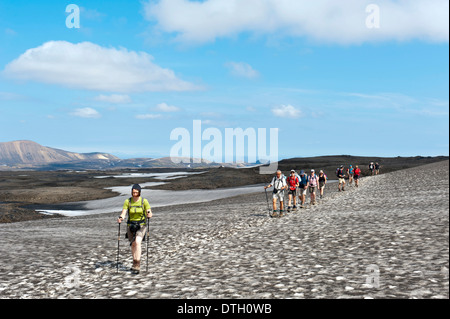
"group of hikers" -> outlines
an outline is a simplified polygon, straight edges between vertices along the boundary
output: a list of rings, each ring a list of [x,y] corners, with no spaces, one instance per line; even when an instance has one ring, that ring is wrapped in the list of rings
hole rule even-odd
[[[316,199],[318,195],[321,200],[324,195],[324,190],[328,180],[327,176],[322,169],[317,175],[315,170],[311,169],[310,174],[306,174],[302,169],[298,175],[293,168],[287,178],[279,169],[269,185],[265,186],[266,196],[268,201],[267,189],[273,187],[272,201],[273,207],[271,217],[281,217],[287,212],[297,209],[297,196],[300,203],[299,208],[305,208],[306,202],[306,193],[308,192],[310,196],[310,205],[317,205]],[[348,184],[352,185],[354,181],[356,187],[359,187],[359,181],[362,172],[357,164],[354,168],[351,164],[345,171],[343,164],[336,169],[336,175],[338,179],[338,192],[345,191],[346,181],[348,177]],[[369,163],[369,170],[372,175],[378,175],[380,167],[378,163]],[[285,210],[285,200],[286,190],[288,195],[288,204]],[[277,209],[277,202],[279,202],[279,209]]]
[[[300,203],[299,208],[304,208],[306,204],[306,193],[309,192],[311,198],[310,205],[316,205],[316,197],[319,196],[321,200],[324,195],[324,190],[328,180],[326,175],[323,170],[319,170],[318,176],[313,168],[308,176],[303,169],[298,175],[295,170],[291,170],[289,177],[285,177],[279,169],[270,184],[264,187],[267,195],[267,189],[273,187],[273,211],[271,217],[281,217],[284,213],[284,203],[285,191],[287,190],[289,200],[287,210],[297,209],[297,196]],[[121,213],[117,220],[119,226],[117,260],[117,272],[119,268],[120,236],[120,226],[128,214],[126,237],[129,240],[132,254],[133,262],[131,269],[132,273],[137,274],[140,272],[140,266],[142,251],[142,243],[147,237],[147,268],[148,266],[148,253],[149,221],[152,216],[152,211],[148,200],[141,197],[141,186],[135,183],[131,190],[131,197],[125,200]],[[357,188],[361,174],[361,169],[356,165],[354,169],[351,164],[345,172],[343,164],[335,171],[338,178],[338,191],[345,191],[346,177],[348,178],[350,186],[354,181]],[[369,170],[373,176],[379,174],[380,164],[370,163]],[[277,202],[280,202],[280,209],[277,211]]]

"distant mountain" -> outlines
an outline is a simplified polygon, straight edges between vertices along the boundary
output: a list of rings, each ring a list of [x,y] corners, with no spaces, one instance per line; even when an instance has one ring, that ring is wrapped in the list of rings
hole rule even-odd
[[[11,142],[0,143],[0,165],[12,167],[17,167],[41,165],[45,165],[57,163],[86,162],[107,161],[116,161],[120,159],[108,153],[76,153],[43,146],[33,141],[15,141]]]
[[[199,160],[184,158],[173,158],[167,157],[154,159],[152,158],[144,158],[122,159],[107,153],[75,153],[44,146],[32,141],[15,141],[11,142],[0,143],[0,170],[17,169],[58,170],[102,170],[132,168],[165,168],[188,169],[200,168],[225,167],[245,167],[247,164],[226,164],[216,163],[205,160],[197,161]]]

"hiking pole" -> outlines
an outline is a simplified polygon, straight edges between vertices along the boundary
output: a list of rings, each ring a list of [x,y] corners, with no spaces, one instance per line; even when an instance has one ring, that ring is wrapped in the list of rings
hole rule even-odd
[[[119,270],[119,260],[120,244],[120,233],[121,223],[119,223],[118,232],[118,242],[117,257],[117,273]]]
[[[147,215],[147,238],[146,245],[147,251],[147,255],[146,272],[148,273],[149,256],[149,218]]]
[[[270,218],[271,214],[269,202],[267,191],[267,189],[265,189],[265,192],[267,204],[268,208],[269,216]]]

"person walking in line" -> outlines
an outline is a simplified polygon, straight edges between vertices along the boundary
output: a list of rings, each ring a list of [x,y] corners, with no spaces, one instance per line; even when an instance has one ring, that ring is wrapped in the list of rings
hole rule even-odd
[[[304,208],[306,200],[306,193],[308,185],[308,177],[305,173],[304,170],[301,170],[299,180],[299,191],[300,207],[303,208]]]
[[[281,170],[276,171],[276,175],[268,186],[265,186],[265,189],[269,188],[273,186],[274,187],[273,192],[273,212],[272,217],[276,217],[277,207],[277,201],[281,202],[280,203],[279,216],[283,216],[284,210],[284,192],[287,188],[287,184],[285,176],[282,174]]]
[[[287,210],[289,211],[292,209],[297,209],[296,202],[297,204],[297,191],[299,184],[299,179],[296,174],[295,170],[291,170],[290,175],[287,179],[288,191],[289,201]],[[293,206],[290,205],[293,204]]]
[[[129,199],[125,200],[122,211],[117,221],[120,225],[128,213],[127,230],[126,237],[129,239],[130,243],[133,260],[133,264],[131,269],[134,274],[138,274],[140,271],[141,251],[141,246],[142,242],[145,237],[147,228],[147,220],[152,217],[152,211],[148,200],[141,197],[141,189],[140,185],[136,184],[132,186],[132,195]]]
[[[344,165],[341,165],[339,169],[338,167],[336,174],[338,178],[338,183],[339,181],[338,187],[339,193],[342,189],[342,191],[345,191],[345,180]]]
[[[358,187],[359,187],[359,181],[361,173],[361,169],[356,164],[354,174],[355,186]]]
[[[347,170],[347,174],[349,178],[348,184],[350,185],[348,186],[351,186],[354,178],[354,169],[351,164],[350,166],[349,164],[349,168]]]
[[[319,173],[318,178],[319,176],[319,183],[320,199],[322,199],[324,195],[324,189],[327,182],[327,177],[323,170],[320,170]]]
[[[316,205],[316,191],[318,187],[319,183],[319,181],[318,177],[315,173],[315,171],[316,170],[312,169],[308,179],[309,186],[308,187],[311,198],[310,202],[312,206],[313,205]]]
[[[369,165],[369,170],[372,176],[374,175],[375,170],[375,166],[373,162],[372,161]]]
[[[375,175],[378,175],[379,174],[380,166],[380,165],[377,161],[375,164]]]

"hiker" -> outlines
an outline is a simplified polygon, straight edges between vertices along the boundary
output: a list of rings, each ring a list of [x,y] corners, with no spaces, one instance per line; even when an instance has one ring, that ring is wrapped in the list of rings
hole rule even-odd
[[[125,200],[122,212],[117,220],[120,225],[128,213],[127,230],[126,238],[129,238],[133,259],[132,272],[136,274],[140,272],[141,248],[141,244],[146,234],[147,226],[147,218],[152,218],[152,212],[148,200],[141,197],[141,189],[140,185],[136,184],[132,186],[132,195],[129,199]]]
[[[375,166],[373,162],[372,161],[369,165],[369,172],[370,170],[372,177],[374,174]]]
[[[380,165],[377,161],[375,164],[375,175],[378,175],[379,173]]]
[[[318,178],[319,176],[319,188],[320,194],[319,192],[320,198],[321,199],[322,199],[324,194],[324,189],[327,182],[327,177],[323,170],[320,170],[319,173]]]
[[[359,181],[361,173],[361,168],[360,170],[357,164],[355,167],[354,175],[355,185],[357,187],[359,187]]]
[[[305,204],[306,200],[306,192],[308,185],[308,178],[304,171],[305,170],[301,170],[299,180],[299,191],[300,207],[303,208]]]
[[[344,165],[341,165],[340,168],[337,169],[336,174],[338,178],[339,184],[338,183],[338,188],[339,192],[341,191],[341,187],[342,187],[342,191],[345,191],[345,180]]]
[[[349,164],[349,168],[347,170],[347,174],[349,178],[349,186],[353,184],[352,183],[354,178],[354,169],[351,164],[350,166]]]
[[[279,213],[280,211],[280,217],[283,216],[284,210],[284,190],[287,189],[287,185],[285,176],[284,176],[280,170],[276,171],[276,175],[268,186],[265,186],[265,189],[269,188],[273,186],[274,187],[273,194],[273,213],[272,217],[276,217],[277,205],[277,201],[281,202],[280,203],[280,208]]]
[[[291,170],[290,175],[287,179],[288,191],[289,201],[287,210],[289,211],[292,209],[297,209],[296,202],[297,204],[297,189],[299,185],[299,179],[296,174],[295,170]],[[293,203],[293,206],[290,205]]]
[[[315,170],[313,169],[312,168],[311,173],[308,177],[308,181],[309,185],[308,187],[311,198],[311,202],[310,200],[311,205],[316,205],[316,189],[318,188],[319,182],[318,177],[315,173]]]

